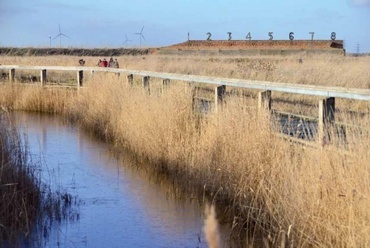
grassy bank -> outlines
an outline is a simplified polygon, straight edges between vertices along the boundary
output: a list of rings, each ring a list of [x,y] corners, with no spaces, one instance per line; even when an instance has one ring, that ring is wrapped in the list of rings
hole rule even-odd
[[[63,220],[67,219],[72,222],[78,213],[74,208],[78,201],[67,193],[59,191],[52,192],[50,187],[40,180],[41,176],[41,167],[39,163],[34,163],[28,153],[27,143],[21,140],[17,131],[13,125],[7,111],[0,110],[0,216],[0,247],[43,247],[43,241],[48,235],[48,233],[55,220],[59,223]]]
[[[347,133],[347,152],[342,151],[334,147],[315,149],[291,144],[279,138],[268,123],[267,117],[257,116],[253,109],[245,108],[251,101],[236,97],[227,98],[227,103],[219,112],[201,116],[193,112],[191,90],[185,88],[185,84],[178,82],[161,93],[158,80],[154,80],[154,86],[149,97],[140,86],[139,80],[133,88],[125,84],[125,79],[110,75],[96,74],[80,94],[70,91],[6,86],[0,90],[0,104],[10,109],[25,109],[55,112],[80,121],[89,130],[109,140],[118,147],[123,146],[130,149],[139,156],[149,159],[159,172],[167,175],[183,189],[202,194],[206,193],[219,207],[218,218],[232,222],[234,237],[248,233],[246,243],[263,242],[275,246],[284,243],[293,247],[365,247],[370,245],[370,174],[368,162],[370,158],[370,133],[357,129]],[[309,67],[320,83],[331,76],[339,79],[341,75],[354,81],[348,82],[343,81],[341,86],[364,87],[369,80],[368,73],[364,68],[367,61],[357,60],[341,62],[334,58],[335,74],[329,61],[316,68],[314,57]],[[230,70],[215,70],[221,66],[237,66],[238,62],[225,63],[217,61],[201,68],[203,58],[195,58],[193,63],[185,59],[186,65],[181,60],[174,66],[174,58],[165,58],[155,63],[149,58],[132,58],[132,68],[169,71],[183,73],[191,67],[197,74],[226,75]],[[304,69],[290,57],[292,65],[286,71],[290,82],[296,80],[294,68],[298,68],[301,74]],[[360,72],[351,74],[338,69],[357,64],[353,70]],[[270,73],[269,69],[263,69],[251,77],[259,78]],[[286,63],[283,58],[272,58],[270,63]],[[369,127],[370,120],[366,117],[362,122]],[[349,123],[356,120],[343,116]],[[307,81],[313,80],[307,76]],[[282,65],[279,70],[286,68]]]
[[[15,130],[8,128],[9,124],[0,111],[0,198],[0,245],[3,245],[2,241],[6,240],[11,243],[16,241],[16,239],[23,236],[27,237],[36,218],[40,206],[41,200],[40,183],[36,172],[36,168],[30,165],[24,146],[21,143],[18,135]]]

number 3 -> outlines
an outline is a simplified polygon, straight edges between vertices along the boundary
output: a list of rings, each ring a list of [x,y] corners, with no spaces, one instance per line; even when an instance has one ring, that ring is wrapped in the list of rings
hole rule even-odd
[[[232,38],[232,32],[227,32],[227,33],[229,36],[228,40],[231,40]]]

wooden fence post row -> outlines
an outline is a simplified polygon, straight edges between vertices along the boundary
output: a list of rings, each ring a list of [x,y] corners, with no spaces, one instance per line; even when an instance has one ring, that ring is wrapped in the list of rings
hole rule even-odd
[[[79,71],[77,71],[77,88],[80,89],[80,87],[84,86],[83,85],[83,71],[81,70]]]
[[[263,91],[258,93],[258,112],[261,113],[267,110],[269,113],[271,110],[271,91],[269,90],[265,91]]]
[[[44,87],[46,83],[47,72],[46,69],[42,69],[44,70],[41,70],[40,74],[40,78],[41,86]]]
[[[216,87],[215,88],[215,111],[217,114],[219,106],[220,105],[224,104],[223,103],[224,97],[225,92],[226,94],[226,87],[225,85],[221,85]]]
[[[16,69],[13,68],[9,69],[9,80],[12,84],[14,82],[15,78],[15,70]]]
[[[318,142],[323,146],[329,142],[330,140],[330,130],[333,126],[335,119],[335,98],[331,97],[330,98],[326,98],[319,101],[319,110],[318,131]]]
[[[133,85],[133,74],[129,74],[128,76],[127,74],[127,84],[131,86]]]
[[[142,79],[142,83],[143,87],[147,92],[149,95],[150,93],[150,77],[148,76],[144,76]]]
[[[280,86],[272,85],[276,91],[285,92],[296,93],[317,96],[327,96],[328,94],[332,96],[320,100],[319,105],[317,139],[320,145],[324,145],[332,139],[330,136],[330,131],[334,124],[335,120],[335,97],[339,97],[349,99],[365,100],[370,101],[370,94],[368,90],[350,89],[344,92],[340,89],[336,89],[332,87],[329,89],[322,87],[316,90],[302,86]],[[258,93],[258,112],[260,113],[264,112],[270,114],[271,110],[271,103],[272,99],[271,94],[271,90],[264,90]],[[182,75],[176,79],[176,74],[174,74],[174,80],[178,80],[185,81],[185,90],[188,90],[189,86],[193,89],[193,83],[209,83],[214,84],[214,80],[211,78],[202,79],[204,78],[197,79],[195,75],[187,78]],[[214,93],[215,111],[217,112],[220,106],[223,102],[226,91],[226,85],[217,85],[214,89]],[[28,67],[24,66],[19,69],[35,69],[40,70],[40,85],[45,87],[47,80],[47,69],[56,69],[53,67],[44,67],[45,69],[38,67]],[[142,76],[142,86],[150,95],[150,76]],[[18,68],[12,68],[12,66],[2,67],[9,70],[9,83],[15,83],[15,70]],[[83,86],[83,71],[78,68],[77,71],[77,89]],[[131,73],[127,75],[127,81],[128,85],[133,85],[135,72],[128,72]],[[162,86],[162,90],[169,86],[171,80],[163,76]],[[251,86],[255,87],[263,87],[257,83]],[[91,74],[94,75],[94,69],[90,69]],[[239,82],[235,87],[242,87]],[[160,78],[161,75],[153,74]],[[235,86],[229,82],[228,85]],[[64,67],[62,70],[66,70]]]

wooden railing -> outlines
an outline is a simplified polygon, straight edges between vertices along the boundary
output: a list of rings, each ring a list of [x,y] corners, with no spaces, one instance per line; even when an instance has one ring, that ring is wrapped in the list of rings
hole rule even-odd
[[[335,98],[339,98],[370,101],[370,90],[366,89],[361,89],[337,87],[331,87],[312,85],[304,85],[284,83],[239,79],[234,79],[215,77],[169,73],[148,71],[124,69],[93,67],[78,67],[56,66],[29,66],[7,65],[0,65],[0,70],[8,70],[8,78],[10,82],[14,82],[16,70],[40,70],[40,85],[45,86],[48,70],[55,71],[76,71],[76,86],[79,90],[83,85],[84,72],[94,73],[95,72],[105,72],[123,74],[127,75],[127,82],[132,85],[134,76],[138,76],[142,77],[142,86],[150,90],[150,77],[163,79],[163,85],[169,84],[171,80],[186,81],[184,82],[216,85],[214,86],[214,99],[216,110],[219,103],[221,102],[226,91],[226,87],[232,87],[259,90],[258,97],[258,109],[264,109],[271,110],[271,91],[316,96],[323,97],[319,100],[318,127],[318,139],[321,145],[325,139],[325,128],[334,123],[335,117]]]

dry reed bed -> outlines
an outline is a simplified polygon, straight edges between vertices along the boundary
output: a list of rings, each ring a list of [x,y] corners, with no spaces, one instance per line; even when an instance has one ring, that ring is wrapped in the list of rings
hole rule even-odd
[[[161,173],[165,173],[183,187],[212,196],[222,211],[218,216],[234,220],[234,235],[239,235],[242,227],[247,228],[250,236],[247,242],[253,243],[263,235],[268,242],[276,246],[285,236],[286,242],[295,247],[317,246],[354,247],[370,245],[370,208],[369,187],[370,177],[368,165],[370,154],[368,133],[353,132],[347,138],[350,145],[350,156],[334,149],[313,149],[292,145],[278,138],[264,118],[256,118],[255,111],[242,107],[245,102],[241,98],[230,99],[225,107],[217,114],[210,113],[206,118],[195,115],[192,110],[191,90],[186,92],[180,83],[167,89],[163,95],[153,93],[150,98],[141,87],[129,87],[114,76],[109,77],[97,75],[80,94],[58,90],[43,90],[33,87],[6,87],[1,90],[1,104],[13,108],[36,110],[38,105],[43,110],[61,113],[80,120],[85,127],[121,146],[128,147],[138,155],[149,159]],[[15,96],[7,98],[3,95]]]
[[[29,235],[34,221],[37,215],[41,198],[40,185],[36,172],[36,168],[30,165],[28,159],[27,154],[24,147],[21,143],[18,135],[15,130],[8,127],[8,121],[0,111],[0,201],[0,246],[6,245],[3,241],[8,241],[8,246],[11,247],[13,243],[19,242],[18,238]]]
[[[320,55],[308,56],[255,56],[247,58],[230,57],[198,56],[171,56],[150,55],[146,56],[122,56],[117,58],[121,68],[136,69],[177,73],[235,78],[291,83],[318,85],[347,87],[358,88],[370,88],[370,72],[369,67],[370,61],[370,57],[351,57]],[[0,64],[31,65],[79,66],[78,61],[81,57],[73,56],[48,56],[32,57],[0,56]],[[96,66],[99,57],[84,57],[87,66]],[[303,63],[298,62],[299,58],[303,58]]]
[[[233,220],[233,235],[237,236],[244,232],[249,234],[246,243],[257,241],[263,236],[265,243],[275,246],[281,243],[295,247],[370,247],[370,175],[369,171],[370,147],[370,134],[357,129],[347,134],[348,151],[344,152],[335,148],[315,149],[293,145],[277,137],[264,117],[257,118],[253,109],[240,107],[249,102],[239,98],[229,99],[227,105],[217,114],[211,113],[205,118],[194,114],[192,110],[192,99],[191,91],[184,91],[184,85],[178,83],[166,90],[164,94],[153,94],[149,97],[141,87],[128,87],[122,78],[118,79],[113,75],[108,77],[96,75],[94,79],[86,83],[90,86],[78,94],[61,90],[42,90],[35,88],[27,88],[3,87],[0,92],[0,105],[16,109],[29,109],[36,110],[38,106],[51,112],[61,113],[80,120],[85,127],[110,140],[118,147],[122,145],[134,151],[138,155],[150,159],[159,171],[168,175],[184,188],[206,193],[213,198],[221,210],[219,216]],[[338,59],[336,66],[346,67],[350,65],[362,67],[368,61],[342,58],[346,60],[341,66]],[[157,70],[159,65],[133,57],[136,61],[135,65]],[[332,67],[327,65],[312,73],[337,76],[330,72]],[[367,72],[357,67],[353,70],[361,70],[357,82],[368,83]],[[361,87],[352,81],[345,86]],[[355,74],[346,74],[348,78],[356,79]],[[368,116],[364,124],[369,125]],[[354,121],[347,116],[347,122]]]
[[[320,55],[286,56],[253,56],[245,58],[226,56],[178,56],[149,55],[145,56],[125,56],[117,57],[121,68],[134,69],[164,72],[223,77],[301,84],[358,88],[370,89],[370,57],[351,57]],[[286,111],[293,109],[294,113],[310,115],[316,115],[317,99],[301,95],[285,94],[273,92],[273,97],[275,100],[274,107]],[[78,61],[81,57],[73,56],[38,56],[31,57],[9,56],[0,56],[0,64],[37,65],[79,66]],[[363,101],[347,101],[339,100],[336,104],[336,108],[344,108],[350,111],[363,111],[368,112],[370,108],[370,104]],[[99,57],[83,57],[87,66],[96,66]],[[294,102],[300,102],[306,104],[307,108],[294,108]],[[303,63],[298,63],[299,59],[303,59]],[[287,105],[286,100],[292,102]],[[50,72],[52,76],[55,72]],[[75,78],[74,74],[71,78]]]

